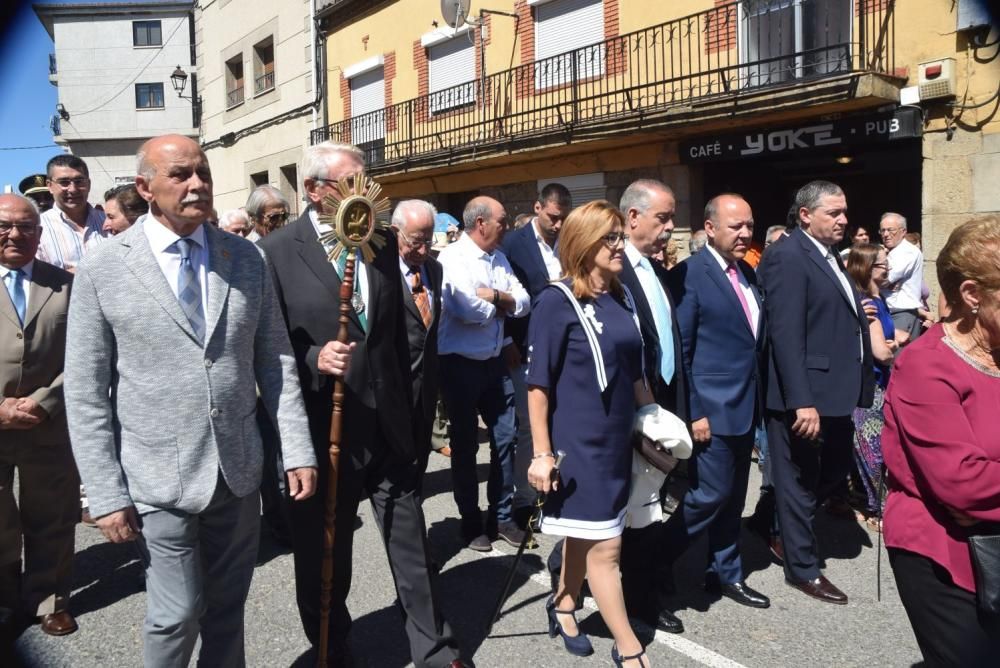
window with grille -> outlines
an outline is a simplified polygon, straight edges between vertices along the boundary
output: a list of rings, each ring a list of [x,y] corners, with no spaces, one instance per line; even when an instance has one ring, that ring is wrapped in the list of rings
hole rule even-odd
[[[601,76],[605,73],[604,13],[603,0],[552,0],[535,4],[535,78],[536,88],[545,88],[567,84],[575,81]]]
[[[467,32],[427,48],[428,63],[429,107],[431,114],[452,109],[473,103],[475,99],[475,50],[471,32]]]
[[[133,44],[138,47],[153,46],[160,46],[162,43],[162,34],[161,21],[155,20],[153,21],[135,21],[132,23],[133,31]]]
[[[226,109],[231,108],[244,102],[244,72],[242,54],[233,58],[226,62],[225,70],[226,80]]]
[[[274,58],[274,49],[273,38],[269,38],[261,42],[254,46],[254,94],[257,95],[267,92],[275,88]]]
[[[372,70],[358,74],[350,79],[351,105],[351,132],[352,142],[359,146],[383,139],[385,135],[385,94],[384,67],[378,67]]]
[[[164,107],[164,89],[162,83],[142,83],[135,85],[136,103],[136,109],[152,109]]]

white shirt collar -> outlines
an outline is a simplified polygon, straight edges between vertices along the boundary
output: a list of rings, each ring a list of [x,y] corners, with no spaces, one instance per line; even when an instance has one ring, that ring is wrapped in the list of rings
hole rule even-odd
[[[831,252],[830,248],[818,240],[810,234],[807,230],[803,229],[803,232],[808,239],[820,250],[822,257],[826,258]]]
[[[33,259],[18,269],[23,272],[27,281],[31,281],[33,274],[33,269],[34,261]],[[6,279],[7,275],[16,270],[14,268],[10,268],[0,265],[0,280]]]
[[[555,246],[549,246],[547,241],[543,238],[538,228],[538,218],[537,216],[531,219],[531,224],[535,238],[538,243],[543,244],[554,250]],[[556,241],[556,246],[558,243]]]
[[[405,262],[402,256],[399,256],[399,262],[400,270],[404,278],[411,276],[411,266]],[[416,273],[421,273],[422,269],[419,265],[416,268]]]
[[[493,254],[487,252],[481,248],[469,237],[467,233],[463,232],[457,241],[453,244],[457,250],[468,256],[480,259],[491,259]]]
[[[718,263],[725,273],[731,264],[735,264],[735,262],[731,263],[721,256],[716,249],[713,248],[710,244],[706,244],[704,248],[708,250]]]
[[[330,230],[330,226],[325,224],[321,224],[318,219],[318,212],[310,205],[307,210],[309,218],[313,226],[317,233],[317,237]]]
[[[162,224],[151,215],[143,220],[143,229],[149,242],[151,249],[154,253],[165,253],[181,236]],[[196,228],[187,238],[191,239],[202,249],[206,248],[204,223]]]
[[[627,258],[633,267],[634,268],[639,266],[640,262],[643,258],[642,254],[628,241],[625,246],[625,253]]]

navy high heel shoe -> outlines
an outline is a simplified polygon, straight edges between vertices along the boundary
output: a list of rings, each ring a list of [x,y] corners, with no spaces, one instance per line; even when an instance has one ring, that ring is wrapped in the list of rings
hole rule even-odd
[[[591,655],[594,650],[588,637],[578,630],[577,636],[568,636],[563,630],[557,619],[556,615],[561,614],[573,616],[575,622],[575,610],[563,611],[555,608],[554,596],[550,596],[546,604],[549,636],[553,638],[558,634],[562,637],[566,650],[571,654],[582,657]]]
[[[622,656],[618,654],[617,646],[612,646],[611,657],[617,668],[623,668],[624,661],[638,660],[641,666],[645,667],[646,663],[642,659],[645,655],[644,649],[637,654],[626,656]]]

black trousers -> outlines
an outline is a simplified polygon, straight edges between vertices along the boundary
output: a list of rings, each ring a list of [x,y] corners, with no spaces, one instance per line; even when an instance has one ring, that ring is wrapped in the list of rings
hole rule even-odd
[[[767,418],[769,457],[777,511],[784,550],[784,567],[786,579],[799,582],[814,579],[820,576],[818,551],[813,524],[817,507],[842,483],[852,466],[854,425],[850,416],[836,417],[821,417],[821,436],[813,442],[794,435],[790,429],[795,417],[794,413],[769,412]]]
[[[971,668],[995,666],[1000,662],[1000,617],[978,614],[974,594],[954,585],[946,569],[926,557],[899,548],[888,548],[889,558],[899,593],[927,667],[952,667]]]
[[[366,443],[376,445],[375,454],[363,465],[343,452],[340,459],[333,561],[334,572],[329,629],[331,665],[336,666],[344,653],[352,620],[346,604],[351,585],[354,525],[360,500],[368,496],[384,543],[402,609],[413,662],[417,667],[446,665],[459,657],[458,645],[447,622],[442,618],[435,600],[435,588],[426,533],[426,525],[417,489],[421,470],[417,461],[408,461],[388,449],[380,435],[375,435]],[[319,644],[320,605],[324,510],[329,474],[327,453],[317,453],[320,464],[318,489],[315,495],[304,501],[288,501],[292,528],[297,603],[306,636],[316,648]]]

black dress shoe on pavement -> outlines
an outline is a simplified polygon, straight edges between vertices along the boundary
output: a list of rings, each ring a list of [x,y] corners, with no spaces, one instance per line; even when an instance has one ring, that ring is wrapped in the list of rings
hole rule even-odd
[[[800,581],[785,580],[790,585],[798,589],[804,593],[820,601],[835,604],[846,605],[848,601],[847,596],[828,580],[823,574],[812,580]]]
[[[710,578],[706,580],[705,588],[708,592],[726,597],[742,605],[755,608],[767,608],[771,605],[768,597],[754,590],[747,585],[745,581],[727,584],[720,584],[717,578]]]
[[[670,611],[666,609],[661,609],[657,614],[652,624],[656,629],[675,634],[680,634],[684,632],[683,622]]]

